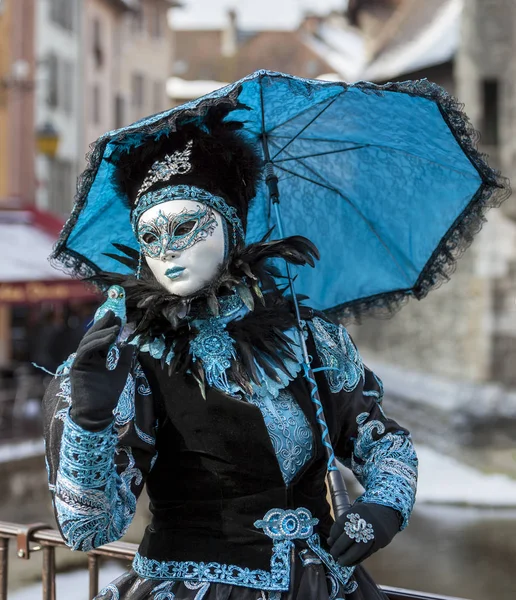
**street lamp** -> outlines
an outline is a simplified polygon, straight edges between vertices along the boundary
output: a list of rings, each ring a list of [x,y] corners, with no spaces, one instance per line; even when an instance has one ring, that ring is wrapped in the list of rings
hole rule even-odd
[[[51,122],[47,121],[36,131],[36,146],[38,153],[46,156],[50,159],[55,158],[58,149],[60,138],[59,133]]]

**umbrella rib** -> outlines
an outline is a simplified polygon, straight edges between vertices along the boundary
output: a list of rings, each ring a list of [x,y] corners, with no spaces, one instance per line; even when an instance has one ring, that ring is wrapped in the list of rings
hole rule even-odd
[[[318,182],[288,169],[280,165],[277,165],[278,168],[291,174],[332,191],[338,195],[350,205],[357,213],[381,244],[389,255],[396,266],[408,282],[408,286],[411,287],[412,285],[409,275],[404,270],[390,250],[388,246],[383,240],[369,221],[355,205],[339,190],[333,186],[332,186]],[[312,173],[312,170],[303,163],[299,163]]]
[[[338,96],[336,96],[331,99],[323,109],[317,114],[296,134],[272,157],[272,162],[280,154],[293,142],[311,125],[334,103]],[[262,120],[263,118],[263,104],[262,105]],[[263,102],[263,97],[261,101]]]
[[[310,110],[314,108],[318,104],[312,104],[305,109],[294,115],[285,121],[274,126],[268,133],[272,132],[279,128],[284,126],[303,115]],[[347,91],[346,89],[342,89],[337,95],[333,97],[332,101],[336,100],[342,93]],[[263,108],[263,98],[262,100],[262,110]],[[323,99],[320,103],[324,102]],[[283,137],[288,137],[287,135]]]
[[[306,158],[310,158],[332,154],[343,153],[349,151],[356,150],[371,146],[368,144],[362,144],[364,145],[355,146],[351,148],[347,148],[327,151],[295,157],[290,157],[276,160],[274,164],[287,161],[298,160]]]
[[[390,152],[403,154],[420,160],[430,164],[434,164],[445,169],[471,177],[475,175],[471,173],[444,163],[433,160],[427,157],[423,157],[406,150],[394,148],[383,144],[368,144],[361,147],[380,148]],[[323,138],[299,137],[299,139],[306,141],[317,142],[336,143],[340,141],[352,143],[355,143],[349,140],[336,140]],[[268,135],[269,139],[290,139],[290,136],[284,135]]]

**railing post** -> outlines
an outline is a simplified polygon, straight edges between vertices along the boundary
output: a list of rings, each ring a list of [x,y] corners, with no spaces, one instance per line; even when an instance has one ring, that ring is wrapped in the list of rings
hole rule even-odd
[[[9,538],[0,538],[0,600],[7,600],[8,569],[8,562]]]
[[[91,600],[98,594],[99,580],[99,556],[95,554],[91,553],[88,556],[89,583],[89,599]]]
[[[56,600],[55,563],[55,547],[45,545],[43,548],[42,575],[43,600]]]

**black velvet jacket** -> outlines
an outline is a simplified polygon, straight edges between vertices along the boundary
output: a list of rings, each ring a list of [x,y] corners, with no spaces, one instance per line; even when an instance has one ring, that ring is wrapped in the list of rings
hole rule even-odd
[[[140,348],[133,370],[116,410],[113,425],[100,432],[87,432],[69,418],[68,407],[71,403],[69,369],[73,356],[65,363],[51,385],[44,400],[50,488],[53,494],[57,520],[65,539],[73,548],[85,550],[122,537],[131,520],[139,493],[146,482],[153,516],[132,566],[143,577],[202,580],[273,590],[288,590],[290,549],[310,547],[337,577],[345,570],[335,564],[324,545],[332,523],[325,487],[326,463],[315,413],[306,382],[301,372],[294,375],[286,388],[301,409],[312,432],[312,453],[290,481],[285,482],[272,435],[260,408],[242,396],[236,398],[210,387],[204,400],[197,385],[180,373],[171,375],[161,365],[156,348]],[[315,316],[307,325],[306,337],[314,368],[327,367],[316,376],[335,452],[354,472],[366,490],[357,501],[378,503],[398,510],[403,527],[407,522],[415,496],[416,460],[408,432],[383,414],[381,382],[364,366],[345,329]],[[307,509],[315,520],[308,534],[292,541],[271,534],[258,524],[272,508],[279,511]]]

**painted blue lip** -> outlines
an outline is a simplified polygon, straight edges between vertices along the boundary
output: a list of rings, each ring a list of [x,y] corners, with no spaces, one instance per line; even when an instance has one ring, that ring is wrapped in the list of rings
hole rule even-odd
[[[171,268],[166,271],[165,274],[168,278],[173,279],[178,278],[185,269],[184,267],[177,266],[172,268]]]

